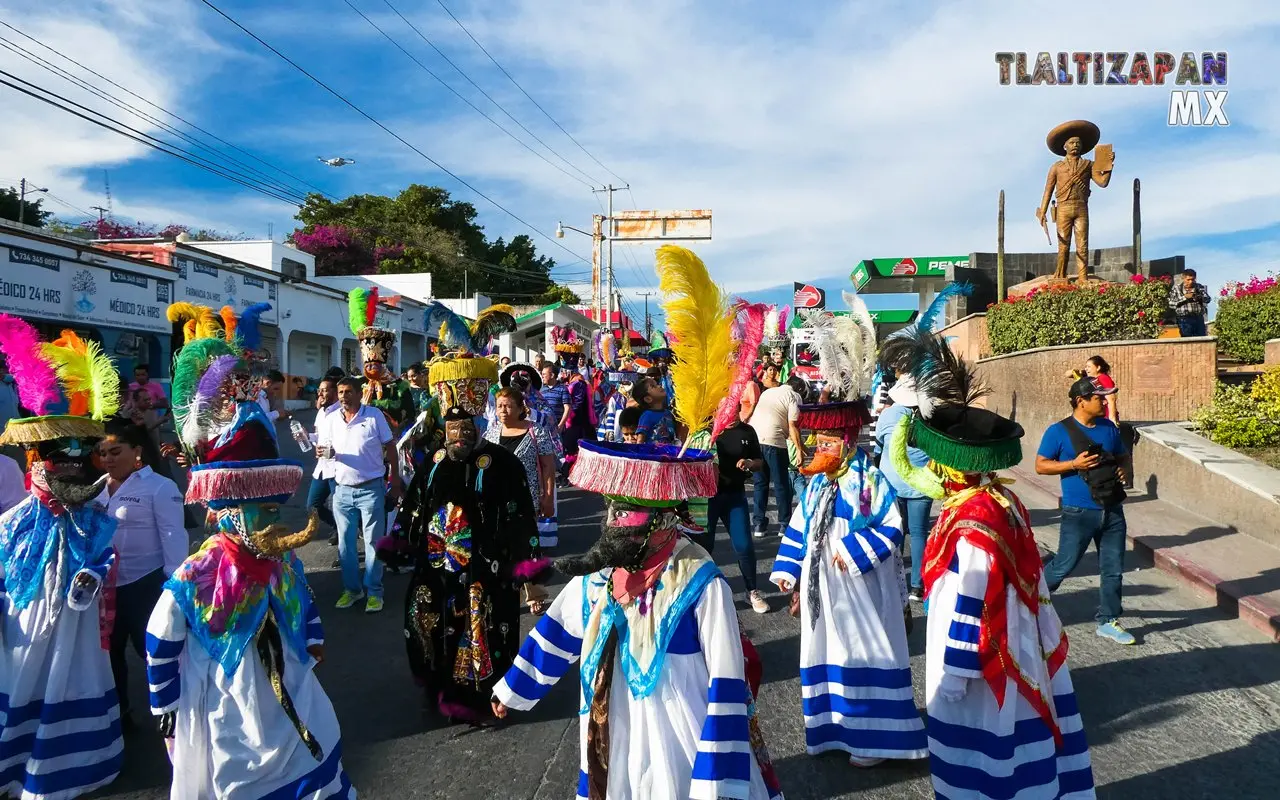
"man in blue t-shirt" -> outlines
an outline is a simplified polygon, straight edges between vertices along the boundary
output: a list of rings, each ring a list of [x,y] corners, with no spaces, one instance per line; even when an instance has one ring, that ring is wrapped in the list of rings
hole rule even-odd
[[[1105,507],[1096,502],[1080,473],[1114,460],[1119,480],[1124,481],[1130,468],[1130,456],[1117,426],[1105,418],[1104,396],[1116,390],[1105,388],[1087,376],[1073,383],[1069,391],[1072,416],[1050,426],[1042,438],[1035,461],[1036,473],[1044,475],[1059,475],[1061,479],[1062,507],[1059,549],[1043,573],[1049,589],[1053,593],[1077,565],[1092,541],[1098,552],[1100,580],[1100,604],[1097,614],[1097,634],[1121,644],[1135,644],[1135,638],[1120,625],[1123,562],[1126,545],[1127,528],[1121,501]],[[1074,446],[1067,424],[1073,426],[1111,458]]]

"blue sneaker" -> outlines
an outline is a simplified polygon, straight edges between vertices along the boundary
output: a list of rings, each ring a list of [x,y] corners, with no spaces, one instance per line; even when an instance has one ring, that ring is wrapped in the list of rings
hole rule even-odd
[[[1112,621],[1101,625],[1096,630],[1096,635],[1110,639],[1115,642],[1122,645],[1132,645],[1136,643],[1135,637],[1125,629],[1116,621]]]

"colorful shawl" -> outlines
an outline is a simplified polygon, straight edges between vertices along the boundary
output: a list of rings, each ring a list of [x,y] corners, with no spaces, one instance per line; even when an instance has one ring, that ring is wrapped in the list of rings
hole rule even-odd
[[[83,568],[102,566],[110,549],[117,522],[96,504],[89,504],[57,514],[33,495],[0,518],[0,561],[4,568],[4,586],[14,607],[22,611],[34,600],[44,584],[44,577],[50,561],[56,559],[62,565],[59,585],[69,589],[71,578]],[[59,548],[66,549],[59,557]]]
[[[313,602],[301,562],[292,551],[281,561],[257,558],[232,536],[221,532],[210,537],[197,553],[187,559],[166,584],[186,618],[191,634],[222,667],[226,676],[234,675],[248,646],[257,634],[270,606],[284,642],[304,661],[307,657],[305,628],[308,609]]]

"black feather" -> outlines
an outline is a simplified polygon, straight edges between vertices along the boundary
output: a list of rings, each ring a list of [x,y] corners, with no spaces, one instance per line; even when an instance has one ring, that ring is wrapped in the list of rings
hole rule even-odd
[[[910,369],[912,361],[917,345],[911,335],[895,334],[890,336],[881,344],[878,363],[882,372],[885,376],[894,377],[898,372],[907,373]]]
[[[991,392],[978,377],[969,363],[951,350],[943,338],[927,331],[915,330],[907,341],[912,345],[908,370],[914,378],[917,392],[933,399],[935,405],[949,405],[970,406]]]

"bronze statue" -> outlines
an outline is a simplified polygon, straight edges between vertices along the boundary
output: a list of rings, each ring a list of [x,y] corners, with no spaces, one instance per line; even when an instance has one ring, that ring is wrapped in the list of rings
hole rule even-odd
[[[1088,201],[1091,190],[1090,180],[1103,189],[1109,184],[1114,164],[1114,152],[1111,145],[1097,146],[1096,162],[1082,157],[1097,145],[1100,135],[1099,127],[1085,120],[1074,120],[1059,125],[1049,132],[1046,142],[1051,151],[1066,158],[1051,166],[1040,206],[1036,212],[1036,219],[1047,229],[1045,218],[1052,196],[1057,200],[1053,218],[1057,227],[1058,249],[1055,278],[1065,280],[1067,261],[1073,230],[1077,254],[1077,282],[1085,284],[1088,274]]]

